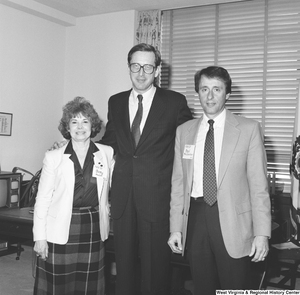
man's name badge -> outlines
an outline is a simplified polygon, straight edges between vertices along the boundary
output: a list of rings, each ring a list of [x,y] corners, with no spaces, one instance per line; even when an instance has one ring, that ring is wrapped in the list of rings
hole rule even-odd
[[[103,177],[103,165],[99,164],[95,165],[93,167],[93,172],[92,176],[95,177]]]
[[[183,159],[193,159],[194,151],[195,149],[195,145],[185,145],[183,153]]]

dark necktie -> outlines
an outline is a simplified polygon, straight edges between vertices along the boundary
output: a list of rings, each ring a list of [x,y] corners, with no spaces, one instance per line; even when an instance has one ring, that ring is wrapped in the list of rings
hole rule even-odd
[[[143,111],[143,103],[142,105],[143,96],[139,94],[137,97],[139,101],[138,105],[138,109],[136,113],[135,117],[132,124],[131,130],[133,138],[135,143],[135,147],[137,146],[141,135],[140,128],[140,124],[142,119]]]
[[[217,187],[215,167],[214,143],[214,131],[213,126],[214,122],[213,120],[209,120],[208,122],[210,126],[206,136],[204,151],[203,174],[203,194],[205,202],[211,206],[217,201]]]

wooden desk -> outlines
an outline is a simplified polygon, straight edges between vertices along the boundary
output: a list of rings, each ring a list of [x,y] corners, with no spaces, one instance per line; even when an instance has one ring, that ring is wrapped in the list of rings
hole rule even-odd
[[[17,253],[16,259],[18,260],[20,256],[22,250],[21,243],[24,243],[26,241],[32,241],[33,239],[32,229],[33,223],[33,214],[28,211],[33,208],[0,208],[0,239],[9,241],[9,247],[8,250],[4,250],[0,251],[0,256],[13,253]],[[17,247],[12,247],[10,244],[17,244]]]
[[[17,248],[11,248],[8,252],[0,251],[0,256],[3,255],[17,252],[17,259],[19,259],[22,250],[21,243],[27,241],[33,241],[33,235],[32,231],[33,221],[33,214],[29,212],[32,208],[0,208],[0,239],[6,238],[8,240],[17,243]],[[114,251],[113,232],[111,231],[110,236],[105,243],[106,253],[114,256]],[[177,265],[188,266],[187,260],[180,255],[172,254],[171,257],[171,263]]]

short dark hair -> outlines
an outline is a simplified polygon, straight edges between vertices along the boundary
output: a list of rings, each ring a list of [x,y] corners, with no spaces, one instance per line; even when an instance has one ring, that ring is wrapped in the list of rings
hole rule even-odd
[[[91,138],[95,137],[100,131],[102,122],[98,114],[91,103],[83,97],[77,96],[73,100],[68,102],[63,108],[63,114],[59,124],[58,128],[62,135],[66,139],[71,139],[71,136],[69,132],[69,124],[70,120],[80,114],[89,119],[91,123]]]
[[[129,65],[130,65],[132,57],[133,54],[138,51],[149,52],[153,52],[155,56],[155,67],[156,67],[160,66],[161,62],[161,56],[160,52],[156,48],[151,45],[145,43],[141,43],[132,47],[128,54],[127,60],[128,64]]]
[[[226,94],[231,93],[231,87],[232,81],[230,76],[227,70],[221,67],[215,66],[211,66],[198,71],[197,71],[194,77],[195,85],[195,90],[198,94],[199,92],[199,85],[201,77],[201,76],[205,76],[209,78],[215,78],[220,80],[224,82],[226,87]]]

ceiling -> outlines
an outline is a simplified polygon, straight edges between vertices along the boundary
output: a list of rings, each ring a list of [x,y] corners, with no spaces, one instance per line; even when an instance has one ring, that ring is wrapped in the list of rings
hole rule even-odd
[[[52,8],[59,11],[74,17],[82,17],[100,14],[129,10],[142,10],[161,9],[178,8],[211,4],[223,2],[231,2],[234,0],[33,0],[33,1]]]
[[[110,13],[131,10],[139,11],[146,10],[152,10],[157,9],[162,10],[196,6],[200,6],[212,4],[224,3],[242,1],[251,1],[249,0],[0,0],[0,4],[2,4],[22,11],[48,20],[64,26],[76,26],[76,20],[77,18]]]

